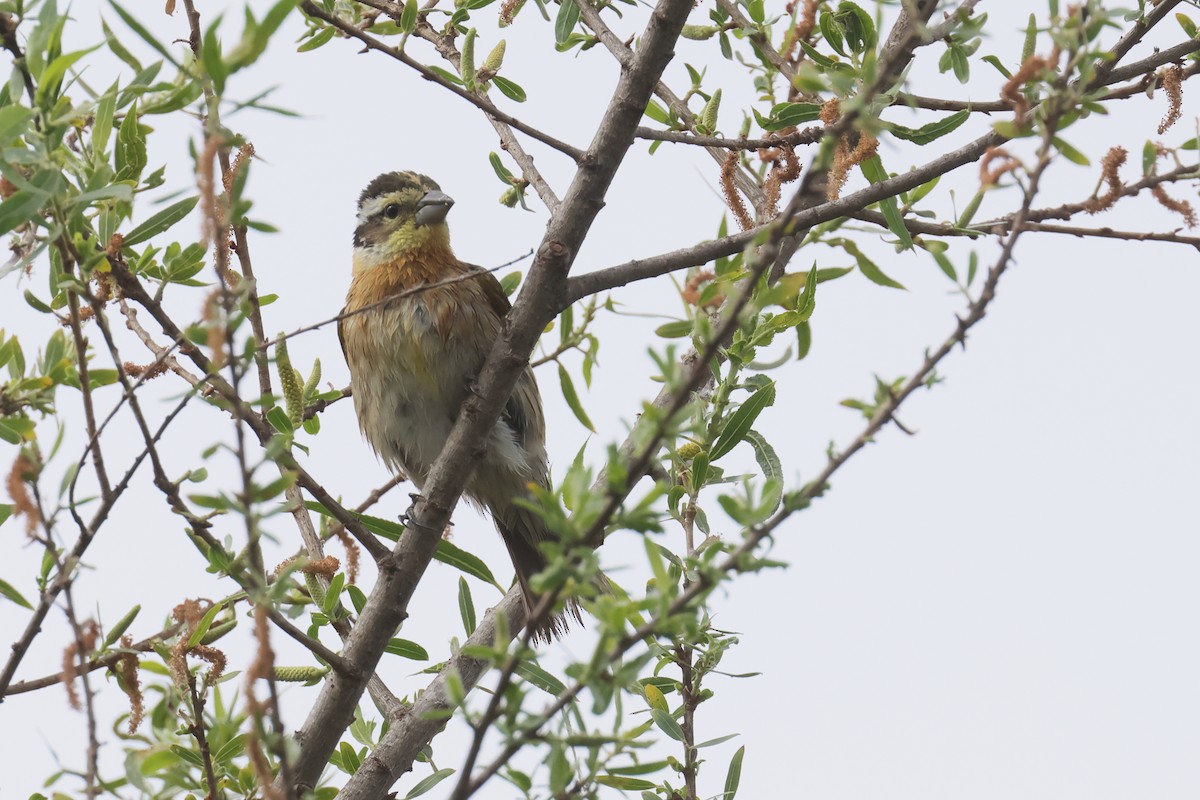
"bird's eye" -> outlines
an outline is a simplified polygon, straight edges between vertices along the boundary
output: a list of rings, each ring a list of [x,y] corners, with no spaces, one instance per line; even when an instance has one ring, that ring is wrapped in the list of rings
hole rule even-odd
[[[390,219],[396,219],[400,213],[400,207],[396,204],[390,204],[384,208],[384,216]]]

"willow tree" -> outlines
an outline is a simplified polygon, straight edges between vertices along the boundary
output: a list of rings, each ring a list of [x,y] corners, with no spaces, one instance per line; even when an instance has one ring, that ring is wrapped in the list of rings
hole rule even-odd
[[[1060,234],[1195,245],[1193,208],[1173,184],[1196,181],[1195,139],[1178,132],[1183,82],[1196,73],[1197,26],[1169,0],[1121,12],[1098,0],[1031,13],[1023,40],[988,33],[978,0],[887,3],[660,0],[654,7],[604,2],[283,0],[233,21],[168,0],[170,36],[112,0],[93,46],[68,52],[63,43],[94,32],[93,10],[61,9],[54,0],[3,0],[0,27],[13,71],[0,92],[0,229],[10,240],[5,303],[28,302],[39,323],[0,334],[0,421],[11,502],[0,507],[9,549],[26,539],[43,554],[37,574],[2,574],[0,594],[22,621],[0,675],[0,697],[36,691],[80,708],[86,735],[51,785],[85,796],[368,797],[439,790],[462,800],[499,777],[527,797],[601,796],[634,791],[648,798],[734,797],[745,749],[717,762],[700,751],[730,731],[708,731],[702,709],[724,654],[745,642],[713,625],[711,614],[744,575],[772,566],[769,543],[813,504],[918,390],[936,385],[944,362],[984,319],[1017,250]],[[481,185],[499,178],[504,206],[536,209],[549,220],[525,273],[503,276],[513,307],[430,475],[403,515],[368,513],[404,476],[366,493],[306,455],[327,414],[349,413],[348,392],[322,386],[320,365],[288,356],[333,319],[276,335],[263,308],[292,301],[285,286],[257,280],[252,255],[263,237],[312,235],[257,218],[251,199],[290,187],[265,185],[253,168],[254,119],[229,112],[270,106],[242,89],[246,74],[280,68],[263,57],[287,49],[286,33],[300,34],[297,58],[322,59],[341,47],[365,50],[359,73],[338,80],[429,81],[475,108],[494,130],[477,137]],[[581,423],[592,426],[578,389],[599,367],[597,325],[628,285],[670,274],[662,300],[687,309],[651,342],[661,391],[641,406],[602,412],[637,420],[624,441],[593,444],[525,501],[558,537],[535,584],[545,601],[527,609],[506,571],[443,537],[478,453],[543,336],[542,391],[556,384]],[[823,282],[865,280],[893,292],[901,283],[868,252],[882,244],[943,272],[963,308],[905,375],[848,404],[865,418],[860,434],[829,449],[823,470],[794,484],[781,465],[777,432],[755,423],[780,397],[774,377],[810,354]],[[649,148],[656,163],[702,152],[726,207],[712,206],[712,239],[584,273],[571,269],[629,152]],[[116,535],[109,517],[122,504],[195,546],[192,563],[171,568],[209,577],[207,597],[154,598],[131,611],[106,607],[102,585],[77,590],[94,541]],[[586,145],[565,142],[552,119],[524,118],[522,72],[506,63],[506,34],[545,48],[538,64],[569,74],[580,52],[620,65],[614,89],[594,96],[599,122]],[[396,636],[431,559],[457,568],[461,629],[422,643]],[[1121,147],[1089,143],[1089,126],[1133,96],[1157,90],[1163,119],[1147,120],[1140,170]],[[586,656],[548,670],[528,627],[573,596],[587,612]],[[607,534],[628,531],[644,539],[644,577],[597,592]],[[1086,220],[1142,193],[1162,206],[1139,230],[1118,231]],[[1096,163],[1074,201],[1046,207],[1038,195],[1060,168]],[[442,659],[398,688],[379,669],[384,655],[426,660]],[[299,680],[307,720],[291,731],[282,724],[277,688]],[[131,709],[120,721],[99,717],[97,692],[125,692]],[[470,726],[466,751],[440,748],[437,736],[454,716]],[[930,97],[913,75],[953,75],[964,91]],[[182,193],[150,161],[151,144],[189,175]],[[686,65],[687,82],[671,85],[680,37],[707,55]],[[568,159],[572,176],[558,185],[540,172],[533,155]],[[975,193],[957,206],[941,178],[965,173]],[[70,641],[48,641],[41,628],[51,614],[69,621]],[[187,453],[161,442],[184,428],[204,440]],[[1000,87],[990,100],[967,99],[969,81]],[[188,142],[165,139],[170,118],[192,127]],[[225,647],[237,627],[251,630],[248,652]],[[729,465],[738,452],[757,469],[743,476]],[[35,652],[63,669],[40,678]],[[358,576],[361,558],[374,564],[373,579]],[[671,191],[644,175],[657,197]],[[223,469],[203,466],[219,450]]]

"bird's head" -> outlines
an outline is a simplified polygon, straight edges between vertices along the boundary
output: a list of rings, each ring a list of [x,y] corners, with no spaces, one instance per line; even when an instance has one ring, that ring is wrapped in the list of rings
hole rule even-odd
[[[454,201],[441,191],[438,184],[426,176],[413,172],[389,172],[376,177],[360,195],[354,241],[355,251],[375,262],[423,252],[434,253],[442,249],[449,253],[449,234],[445,219]]]

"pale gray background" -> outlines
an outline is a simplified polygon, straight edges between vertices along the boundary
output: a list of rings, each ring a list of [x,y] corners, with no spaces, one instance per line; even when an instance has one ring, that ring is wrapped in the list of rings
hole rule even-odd
[[[728,757],[743,743],[747,749],[741,795],[840,798],[1191,798],[1200,788],[1200,645],[1196,636],[1197,483],[1196,254],[1183,246],[1089,241],[1030,233],[987,318],[943,368],[947,383],[913,398],[900,416],[916,437],[890,429],[836,477],[833,493],[780,529],[773,555],[792,567],[742,579],[712,601],[716,625],[745,634],[723,667],[764,673],[748,680],[713,679],[717,694],[697,715],[700,739],[738,732],[741,737],[703,753],[702,795],[720,793]],[[248,97],[265,85],[282,84],[270,101],[305,113],[298,121],[244,111],[227,122],[254,141],[260,156],[251,184],[256,217],[277,224],[283,233],[251,238],[262,290],[283,295],[265,314],[269,331],[290,329],[337,313],[347,282],[356,193],[378,172],[401,168],[429,172],[458,201],[450,218],[456,250],[464,259],[490,267],[536,245],[547,215],[502,208],[486,152],[499,146],[480,112],[385,58],[339,40],[314,54],[296,54],[288,42],[302,30],[294,20],[254,72],[231,79],[230,97]],[[855,275],[821,288],[811,357],[776,371],[780,399],[757,426],[772,434],[787,472],[798,484],[819,470],[828,441],[849,442],[863,422],[837,401],[871,392],[873,372],[889,379],[916,369],[924,349],[946,337],[962,304],[932,261],[863,237],[867,251],[910,292],[882,289]],[[144,473],[89,552],[76,603],[109,625],[139,601],[145,609],[131,633],[143,637],[183,597],[213,596],[214,586]],[[712,237],[722,211],[713,163],[694,149],[664,145],[653,159],[636,145],[575,267],[579,273]],[[586,145],[617,71],[603,50],[553,57],[550,30],[530,4],[504,33],[482,22],[480,51],[508,37],[505,72],[529,91],[529,103],[501,105],[577,145]],[[591,439],[561,402],[552,369],[540,374],[548,405],[551,456],[559,472],[585,441],[594,464],[654,391],[646,348],[660,318],[604,317],[597,381],[582,397],[599,429]],[[67,709],[60,689],[12,698],[0,707],[0,797],[25,797],[62,760],[83,766],[84,717]],[[307,466],[351,503],[387,477],[358,435],[349,402],[327,412]],[[1113,143],[1134,153],[1122,175],[1134,180],[1140,150],[1166,108],[1162,95],[1113,104],[1114,118],[1080,124],[1063,135],[1095,160]],[[434,563],[403,633],[444,658],[447,635],[461,631],[454,599],[456,572]],[[923,50],[913,73],[921,93],[996,98],[996,72],[979,64],[966,91],[935,71],[940,45]],[[218,415],[204,411],[173,433],[165,452],[175,474],[197,463],[200,449],[230,429]],[[982,51],[1016,61],[1025,17],[1045,4],[984,4],[994,19]],[[198,129],[157,119],[151,166],[167,163],[170,187],[192,182],[184,144]],[[0,325],[35,343],[44,327],[20,299],[25,287],[45,295],[41,271],[31,279],[8,278],[0,302]],[[507,559],[490,523],[464,508],[456,514],[456,540],[508,575]],[[24,545],[19,522],[5,525],[2,575],[31,597],[38,551]],[[328,382],[342,387],[347,377],[331,327],[291,343],[298,365],[321,356]],[[1088,196],[1098,172],[1062,162],[1050,172],[1040,206]],[[68,633],[56,611],[17,678],[57,671]],[[680,309],[666,280],[614,293],[628,312],[676,315]],[[737,131],[739,103],[748,96],[740,71],[717,59],[705,86],[725,88],[724,132]],[[1104,224],[1167,231],[1179,219],[1149,201],[1126,201]],[[981,120],[923,152],[883,147],[884,163],[896,172],[981,133]],[[638,584],[640,543],[621,536],[603,554],[619,579]],[[86,2],[74,8],[73,48],[100,42],[97,8]],[[399,692],[414,692],[426,683],[413,664],[391,659],[381,667]],[[186,37],[186,22],[151,3],[137,13],[172,38]],[[535,147],[539,165],[561,194],[571,175],[566,159]],[[439,766],[457,766],[464,738],[457,727],[434,743]],[[299,726],[315,689],[288,689],[285,722]],[[587,652],[589,634],[577,632],[547,657],[548,666]],[[131,433],[105,440],[110,463],[125,464],[139,446]],[[25,611],[0,603],[0,639],[11,640],[24,625]],[[124,696],[97,674],[103,720],[124,708]],[[989,195],[978,218],[1016,208],[1016,191]],[[103,750],[105,776],[119,774],[122,753],[110,732]],[[804,252],[793,267],[844,265],[845,256]],[[164,377],[149,408],[161,416],[179,387]],[[974,168],[953,179],[960,209],[977,186]],[[1190,97],[1183,120],[1162,139],[1177,144],[1196,126]],[[199,297],[176,292],[175,313],[194,318]],[[702,63],[710,47],[682,41],[680,59]],[[400,490],[375,510],[392,518],[408,505]],[[282,518],[271,526],[292,550],[295,534]],[[231,4],[227,45],[236,40],[241,11]],[[303,659],[278,635],[281,663]],[[687,87],[681,62],[667,76],[677,91]],[[95,66],[85,77],[99,88],[112,81]],[[135,42],[111,12],[103,13],[129,44]],[[1172,21],[1159,44],[1184,38]],[[15,449],[0,444],[0,464],[7,470]],[[984,265],[996,256],[993,243],[979,244]],[[480,609],[495,597],[475,584]],[[231,463],[217,458],[208,465],[215,475]],[[201,4],[208,20],[225,4]],[[496,782],[487,797],[512,795]]]

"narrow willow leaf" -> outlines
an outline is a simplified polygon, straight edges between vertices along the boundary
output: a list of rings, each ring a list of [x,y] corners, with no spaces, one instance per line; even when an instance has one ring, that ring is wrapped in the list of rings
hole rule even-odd
[[[198,196],[193,196],[177,202],[158,212],[132,230],[124,238],[124,244],[128,246],[141,243],[160,233],[164,232],[191,213],[198,201]]]
[[[466,634],[469,635],[473,634],[476,628],[476,614],[474,605],[469,586],[464,577],[460,576],[459,581],[458,601],[460,614]]]
[[[1158,157],[1158,149],[1154,142],[1147,140],[1143,147],[1142,159],[1143,173],[1145,177],[1151,175]]]
[[[336,29],[329,27],[320,31],[297,47],[297,52],[309,52],[317,49],[326,44],[333,39],[336,33]]]
[[[663,731],[669,737],[678,741],[684,741],[684,734],[679,724],[669,712],[656,708],[651,710],[652,719],[659,729]]]
[[[811,352],[812,338],[811,324],[808,322],[803,322],[796,327],[797,341],[797,360],[802,360]]]
[[[905,225],[895,197],[889,197],[880,201],[879,205],[889,229],[899,239],[902,250],[910,249],[914,246],[910,235]],[[870,183],[875,184],[887,181],[889,177],[878,155],[860,163],[860,170]]]
[[[863,275],[873,282],[879,285],[892,288],[907,289],[904,285],[886,275],[873,261],[860,253],[857,256],[857,261],[859,268]]]
[[[165,59],[180,71],[185,71],[185,69],[166,47],[137,20],[114,0],[109,0],[112,6],[124,23]]]
[[[1006,67],[1004,65],[996,55],[987,55],[982,58],[983,61],[991,65],[1007,79],[1012,79],[1012,72]]]
[[[775,482],[775,486],[782,487],[784,478],[780,459],[773,447],[762,435],[752,429],[745,434],[745,439],[754,449],[756,460],[766,480]],[[771,508],[772,513],[777,509],[782,498],[782,492],[781,487],[775,494]]]
[[[39,78],[35,97],[38,106],[44,106],[53,101],[51,95],[57,93],[68,70],[77,60],[102,46],[98,44],[93,47],[58,56],[47,66]]]
[[[814,267],[808,271],[805,283],[805,291],[799,299],[799,303],[797,309],[797,313],[800,322],[805,322],[810,319],[815,310],[816,299],[815,296],[819,275],[814,262]]]
[[[723,800],[734,800],[739,785],[745,746],[740,747],[731,760],[727,773],[723,797]]]
[[[596,777],[596,783],[626,791],[647,791],[655,788],[655,783],[646,780],[615,775],[600,775]],[[659,795],[652,795],[657,798]]]
[[[891,133],[899,138],[910,141],[922,146],[950,133],[962,125],[969,117],[971,112],[965,109],[915,129],[893,124],[888,126]]]
[[[0,108],[0,145],[6,144],[9,140],[23,134],[33,115],[32,110],[16,105],[11,105]]]
[[[503,592],[505,590],[499,584],[486,564],[478,557],[462,549],[446,540],[442,539],[438,543],[434,554],[434,558],[465,573],[491,584]]]
[[[425,661],[429,660],[428,652],[420,645],[414,642],[408,640],[397,638],[391,638],[385,648],[385,652],[391,654],[400,656],[412,660]]]
[[[13,586],[0,578],[0,597],[4,597],[10,601],[27,609],[33,610],[32,606]]]
[[[566,691],[566,686],[557,678],[532,661],[522,660],[517,665],[514,671],[528,682],[551,695],[556,697]]]
[[[765,408],[773,404],[776,393],[775,382],[770,382],[752,394],[726,421],[710,450],[710,459],[714,461],[728,453],[737,444],[743,440],[757,418]]]
[[[1053,144],[1062,155],[1070,161],[1082,166],[1090,166],[1090,161],[1087,156],[1061,138],[1056,136],[1052,140]]]
[[[579,9],[575,2],[569,0],[565,0],[560,5],[555,21],[554,27],[556,44],[561,45],[565,43],[579,21]]]
[[[558,368],[561,390],[568,405],[580,423],[590,431],[595,433],[595,429],[580,401],[571,377],[565,367],[560,364]]]
[[[222,608],[222,604],[218,603],[211,606],[205,613],[188,639],[187,644],[187,648],[192,648],[199,644],[211,626],[215,618]]]
[[[400,30],[405,33],[411,33],[416,29],[419,8],[417,0],[407,0],[399,23]]]
[[[492,82],[499,91],[507,97],[512,100],[519,103],[525,102],[527,98],[525,90],[518,84],[506,78],[497,75],[492,78]]]
[[[410,800],[424,794],[448,777],[454,774],[455,769],[445,768],[439,770],[423,779],[414,786],[405,797],[405,800]]]

